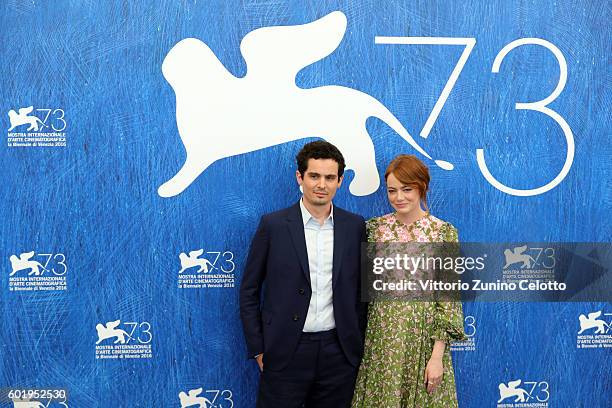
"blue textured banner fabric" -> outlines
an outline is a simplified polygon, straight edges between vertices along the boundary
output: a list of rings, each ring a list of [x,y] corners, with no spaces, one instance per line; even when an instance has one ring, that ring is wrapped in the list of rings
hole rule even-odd
[[[334,136],[345,145],[352,165],[334,203],[367,218],[390,212],[382,179],[386,165],[399,153],[415,154],[428,164],[432,177],[429,205],[433,214],[456,226],[460,240],[475,242],[610,242],[612,235],[610,164],[610,6],[599,1],[316,1],[156,1],[49,2],[9,0],[0,7],[2,69],[0,98],[3,145],[0,149],[0,253],[4,262],[0,275],[0,385],[4,406],[12,406],[5,394],[17,390],[67,389],[67,396],[38,396],[48,406],[94,407],[253,407],[259,375],[254,361],[248,361],[238,314],[238,288],[249,244],[261,214],[289,206],[301,196],[295,180],[294,156],[305,141]],[[612,367],[609,363],[612,303],[465,303],[467,341],[453,350],[460,408],[509,405],[518,397],[528,404],[546,403],[553,407],[607,407],[612,389]],[[244,36],[262,27],[303,25],[326,17],[320,38],[339,38],[317,49],[318,36],[288,37],[261,46],[255,34],[240,53]],[[281,84],[296,94],[314,94],[312,101],[279,99]],[[403,127],[428,158],[397,131]],[[176,176],[189,154],[191,167]],[[294,68],[295,83],[281,76]],[[310,52],[322,54],[309,62]]]

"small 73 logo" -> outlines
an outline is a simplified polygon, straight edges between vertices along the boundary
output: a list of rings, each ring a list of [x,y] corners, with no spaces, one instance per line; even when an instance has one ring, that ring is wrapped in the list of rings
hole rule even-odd
[[[17,112],[11,109],[8,113],[10,124],[9,132],[20,126],[28,125],[27,131],[32,131],[36,132],[41,131],[45,128],[49,128],[56,132],[61,132],[65,130],[67,126],[67,124],[64,118],[65,114],[64,110],[60,109],[54,109],[42,108],[36,109],[32,106],[23,108],[19,108]],[[30,114],[35,110],[37,112],[41,112],[41,115],[34,115]]]
[[[42,276],[45,272],[50,271],[57,276],[62,276],[66,274],[68,268],[66,264],[66,256],[62,253],[40,253],[36,255],[34,250],[30,252],[22,253],[19,256],[15,255],[11,255],[9,259],[11,264],[11,272],[9,276],[13,276],[20,271],[28,271],[28,275]],[[45,258],[41,264],[35,257],[41,257]],[[52,266],[49,268],[51,262]]]
[[[555,248],[530,248],[526,245],[504,250],[505,262],[503,269],[506,269],[515,264],[519,265],[520,269],[531,269],[537,267],[542,267],[546,269],[551,269],[555,267],[556,263],[555,252]],[[534,258],[531,254],[532,254],[536,257]]]
[[[546,402],[550,398],[549,385],[546,381],[525,381],[524,386],[526,387],[520,388],[522,382],[521,378],[514,381],[509,381],[507,385],[502,382],[498,385],[500,397],[497,402],[498,404],[509,398],[514,398],[513,403],[522,402],[528,402],[533,399],[535,399],[540,402]]]
[[[113,344],[129,344],[131,340],[135,340],[140,344],[146,344],[150,343],[153,337],[151,330],[151,324],[145,321],[141,322],[124,322],[123,327],[127,326],[127,331],[120,327],[121,323],[120,319],[115,321],[111,321],[104,324],[100,323],[96,325],[96,329],[98,338],[96,345],[107,339],[114,339]]]

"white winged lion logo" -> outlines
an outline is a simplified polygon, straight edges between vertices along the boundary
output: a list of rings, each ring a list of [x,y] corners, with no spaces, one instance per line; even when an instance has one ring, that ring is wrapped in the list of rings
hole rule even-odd
[[[343,86],[331,85],[306,89],[296,86],[295,75],[305,67],[329,55],[338,47],[344,36],[347,24],[346,16],[338,10],[313,22],[301,25],[264,27],[248,33],[241,42],[240,49],[248,70],[243,78],[237,78],[227,70],[208,46],[198,39],[188,38],[179,42],[169,51],[162,64],[162,73],[175,92],[177,127],[186,151],[186,159],[181,169],[158,189],[159,196],[168,197],[179,195],[204,171],[214,162],[220,159],[304,138],[320,137],[337,146],[345,156],[347,169],[353,169],[355,176],[348,190],[358,196],[371,194],[379,188],[379,175],[376,167],[374,146],[366,128],[366,120],[370,117],[380,118],[423,156],[432,159],[416,142],[395,116],[378,100],[363,92]],[[436,164],[443,169],[452,170],[453,164],[437,159]]]
[[[29,125],[26,131],[39,131],[39,123],[43,127],[45,127],[44,123],[37,117],[33,115],[28,115],[33,111],[34,107],[32,106],[28,106],[30,107],[20,108],[17,113],[13,110],[9,110],[8,114],[11,126],[8,130],[9,132],[19,126],[24,125]]]
[[[187,394],[182,391],[179,394],[179,399],[181,404],[181,408],[194,407],[197,405],[198,408],[206,408],[212,406],[211,401],[200,395],[204,388],[197,388],[199,389],[189,390]]]
[[[594,333],[597,334],[604,334],[606,331],[606,322],[598,318],[602,315],[602,310],[596,312],[590,313],[586,317],[583,313],[579,316],[580,328],[579,335],[583,333],[585,330],[592,329],[596,329]]]
[[[516,397],[515,402],[525,402],[529,397],[527,391],[519,387],[522,381],[520,379],[508,382],[508,385],[503,383],[499,384],[498,388],[499,388],[500,397],[497,402],[498,404],[508,398]]]
[[[32,400],[29,398],[26,398],[22,399],[13,399],[13,408],[46,408],[46,405],[38,401]]]

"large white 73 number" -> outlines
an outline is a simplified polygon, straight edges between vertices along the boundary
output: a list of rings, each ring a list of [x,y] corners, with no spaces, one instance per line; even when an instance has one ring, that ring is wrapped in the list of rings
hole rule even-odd
[[[567,149],[565,162],[561,170],[555,178],[545,185],[534,189],[515,189],[507,186],[499,182],[490,172],[486,165],[484,157],[484,150],[481,148],[476,150],[477,160],[478,165],[482,173],[488,182],[501,191],[516,196],[532,196],[541,194],[550,190],[558,185],[567,175],[572,165],[573,161],[575,148],[573,134],[571,129],[567,123],[558,113],[546,106],[552,102],[558,97],[564,88],[567,80],[567,63],[561,51],[553,44],[545,40],[537,38],[523,38],[514,41],[505,46],[498,54],[495,59],[492,68],[492,73],[499,73],[499,69],[503,60],[510,51],[517,47],[524,45],[540,45],[551,51],[555,56],[559,64],[560,72],[558,84],[554,91],[546,98],[537,102],[525,103],[515,103],[516,110],[531,110],[540,112],[550,117],[559,124],[566,138]]]
[[[393,44],[416,45],[461,45],[466,46],[460,57],[447,82],[433,108],[420,134],[423,138],[427,138],[445,103],[476,43],[476,38],[431,37],[395,37],[375,36],[375,44]]]
[[[573,163],[575,148],[573,134],[568,124],[558,113],[547,107],[552,102],[560,95],[567,81],[567,63],[561,51],[553,44],[545,40],[537,38],[522,38],[509,43],[499,52],[494,61],[492,69],[492,73],[498,73],[502,62],[506,55],[515,48],[524,45],[536,45],[543,46],[554,54],[559,64],[560,70],[559,80],[556,89],[546,98],[537,102],[523,103],[516,103],[516,110],[530,110],[540,112],[552,118],[561,128],[565,136],[567,146],[567,150],[565,162],[561,170],[555,178],[545,185],[532,189],[517,189],[506,186],[497,180],[490,172],[485,162],[484,155],[484,149],[480,148],[476,150],[476,155],[478,166],[486,180],[493,186],[501,191],[511,195],[520,196],[532,196],[541,194],[554,188],[566,177]],[[462,45],[466,47],[460,57],[425,124],[419,135],[426,138],[429,134],[476,43],[476,38],[422,37],[395,37],[375,36],[375,44],[437,45]]]

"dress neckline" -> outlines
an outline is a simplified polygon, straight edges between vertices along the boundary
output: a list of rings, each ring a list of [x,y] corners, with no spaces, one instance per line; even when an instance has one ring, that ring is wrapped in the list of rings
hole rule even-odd
[[[395,222],[396,223],[407,228],[408,229],[410,229],[414,227],[419,224],[423,220],[432,216],[428,210],[425,215],[417,219],[409,224],[407,224],[400,220],[397,216],[397,212],[392,212],[392,216]]]

